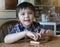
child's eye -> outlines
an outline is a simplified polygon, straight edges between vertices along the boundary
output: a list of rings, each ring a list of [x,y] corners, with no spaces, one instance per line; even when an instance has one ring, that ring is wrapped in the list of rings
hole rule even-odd
[[[23,12],[21,15],[25,15]]]
[[[33,13],[28,13],[31,14]]]

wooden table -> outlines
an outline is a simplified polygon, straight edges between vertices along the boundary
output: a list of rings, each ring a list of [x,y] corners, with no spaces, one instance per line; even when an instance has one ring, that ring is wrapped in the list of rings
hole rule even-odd
[[[32,45],[28,42],[24,42],[20,41],[19,43],[10,44],[0,43],[0,47],[60,47],[60,38],[54,38],[53,40],[49,41],[39,41],[42,43],[38,44],[34,44]]]

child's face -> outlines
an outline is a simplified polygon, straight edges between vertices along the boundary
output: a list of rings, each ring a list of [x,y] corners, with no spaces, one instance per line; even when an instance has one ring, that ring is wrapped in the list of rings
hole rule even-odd
[[[25,27],[29,27],[32,23],[34,19],[34,13],[31,9],[27,8],[25,9],[20,9],[19,13],[18,14],[19,20],[23,25]]]

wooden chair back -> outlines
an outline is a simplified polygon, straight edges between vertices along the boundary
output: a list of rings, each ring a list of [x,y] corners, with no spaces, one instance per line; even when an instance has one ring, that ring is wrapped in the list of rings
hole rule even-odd
[[[7,32],[11,31],[12,26],[13,26],[19,22],[15,20],[10,20],[12,21],[8,21],[2,24],[0,28],[0,42],[4,42],[4,37],[9,33]]]

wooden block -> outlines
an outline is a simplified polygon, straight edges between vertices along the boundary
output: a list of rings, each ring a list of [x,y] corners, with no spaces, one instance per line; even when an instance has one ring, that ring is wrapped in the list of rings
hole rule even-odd
[[[34,41],[30,41],[31,44],[40,44],[40,42]]]

